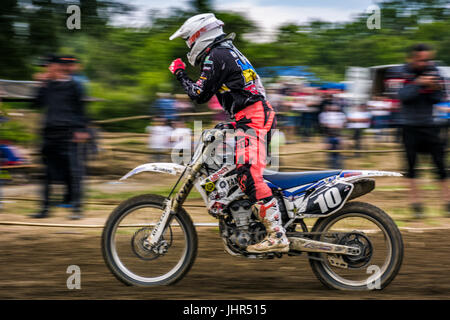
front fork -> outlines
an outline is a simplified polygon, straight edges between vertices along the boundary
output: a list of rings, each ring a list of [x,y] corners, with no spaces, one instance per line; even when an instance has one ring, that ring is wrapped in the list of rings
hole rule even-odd
[[[184,183],[180,189],[177,193],[175,197],[170,198],[166,199],[165,204],[164,211],[159,220],[152,231],[147,239],[149,243],[152,247],[156,245],[160,240],[161,236],[169,225],[175,215],[181,207],[192,189],[195,181],[200,170],[202,165],[201,158],[193,166],[189,172],[187,177]]]
[[[153,246],[160,241],[161,236],[169,225],[175,214],[176,214],[183,204],[194,185],[195,180],[197,179],[203,164],[206,163],[212,152],[216,147],[219,142],[224,140],[218,140],[219,137],[223,138],[223,131],[217,130],[208,137],[207,137],[202,141],[208,142],[207,146],[204,149],[200,157],[195,161],[190,170],[187,167],[188,175],[184,183],[174,198],[170,198],[170,194],[166,202],[163,214],[147,239],[150,245]],[[183,177],[184,173],[180,177],[180,179]]]

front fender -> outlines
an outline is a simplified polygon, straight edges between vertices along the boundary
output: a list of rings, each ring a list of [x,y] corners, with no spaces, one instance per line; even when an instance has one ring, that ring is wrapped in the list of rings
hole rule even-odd
[[[185,168],[185,166],[173,163],[148,163],[139,166],[129,172],[121,178],[120,177],[120,181],[125,180],[134,175],[144,172],[154,172],[165,173],[175,175],[181,173],[182,173]]]

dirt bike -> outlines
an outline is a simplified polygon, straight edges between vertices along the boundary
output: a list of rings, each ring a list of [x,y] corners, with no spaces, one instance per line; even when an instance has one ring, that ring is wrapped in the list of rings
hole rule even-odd
[[[203,131],[190,162],[185,166],[174,163],[150,163],[139,166],[124,176],[121,181],[142,172],[155,172],[180,175],[168,197],[149,194],[134,197],[123,202],[112,212],[105,224],[102,237],[102,249],[105,262],[115,277],[127,285],[146,286],[167,285],[175,283],[184,277],[193,265],[197,253],[198,239],[192,220],[182,205],[195,185],[205,203],[209,214],[218,219],[219,230],[226,252],[233,256],[264,259],[279,258],[286,256],[294,258],[305,253],[317,278],[329,288],[348,290],[382,289],[392,281],[399,271],[403,257],[403,243],[401,233],[392,219],[380,208],[364,202],[349,201],[371,192],[375,186],[375,181],[370,177],[383,176],[402,176],[397,172],[357,170],[339,170],[304,172],[277,172],[269,170],[264,171],[264,178],[278,200],[283,224],[290,242],[290,250],[286,253],[266,253],[256,254],[245,251],[247,246],[261,241],[266,235],[265,227],[257,218],[251,203],[238,184],[235,164],[230,159],[232,155],[217,151],[223,142],[225,130],[212,129]],[[308,217],[317,219],[311,228],[305,221]],[[174,192],[181,181],[181,186]]]

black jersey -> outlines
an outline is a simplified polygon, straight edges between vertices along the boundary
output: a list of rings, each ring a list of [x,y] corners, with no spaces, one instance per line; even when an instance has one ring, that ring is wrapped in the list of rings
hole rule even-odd
[[[216,94],[219,102],[226,111],[233,117],[235,113],[256,102],[265,100],[265,92],[259,77],[253,67],[244,55],[232,44],[231,39],[220,43],[212,47],[206,54],[201,64],[201,74],[199,79],[195,82],[191,80],[183,70],[177,74],[177,78],[190,98],[198,103],[204,103],[210,100],[212,96]]]

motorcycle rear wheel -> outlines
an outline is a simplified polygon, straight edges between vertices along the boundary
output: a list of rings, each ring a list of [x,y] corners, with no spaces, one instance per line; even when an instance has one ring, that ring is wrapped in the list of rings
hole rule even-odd
[[[323,253],[310,253],[310,264],[315,275],[326,287],[334,289],[360,291],[378,289],[383,289],[393,280],[398,273],[402,264],[404,248],[401,234],[395,223],[384,211],[377,207],[367,203],[359,202],[349,202],[338,212],[330,216],[318,219],[313,227],[312,232],[324,232],[337,231],[353,233],[358,238],[358,232],[362,234],[358,240],[362,245],[365,241],[365,248],[368,252],[372,251],[371,256],[356,262],[344,256],[336,257],[348,262],[348,266],[354,267],[344,271],[330,264],[329,254]],[[347,228],[345,223],[334,229],[332,228],[346,219],[366,219],[372,225],[371,229],[367,230],[357,228],[355,223],[352,224],[347,222]],[[386,242],[378,247],[374,245],[376,237]],[[378,254],[382,257],[378,260],[380,265],[372,259],[372,255]],[[360,278],[356,280],[352,278],[352,272],[361,274]],[[323,241],[323,235],[316,235],[314,240]],[[384,255],[381,251],[386,251],[386,257],[382,258]],[[377,225],[380,230],[374,230]]]

